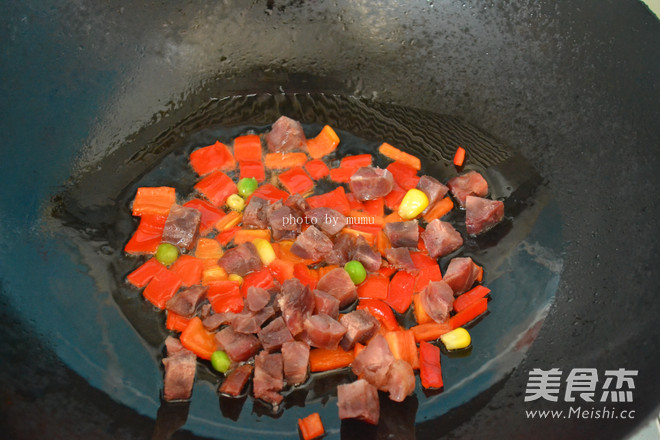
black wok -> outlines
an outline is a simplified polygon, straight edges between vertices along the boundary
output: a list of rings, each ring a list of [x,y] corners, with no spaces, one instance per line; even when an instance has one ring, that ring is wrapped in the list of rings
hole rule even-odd
[[[0,164],[3,183],[0,214],[1,382],[0,427],[7,438],[166,438],[196,412],[194,398],[189,407],[162,405],[156,414],[148,409],[158,397],[160,375],[131,370],[153,394],[138,389],[129,405],[125,398],[127,368],[160,353],[128,325],[132,318],[119,312],[117,296],[106,295],[117,273],[102,273],[86,262],[112,254],[98,225],[108,225],[108,198],[135,182],[177,143],[171,137],[191,113],[224,105],[226,97],[238,95],[261,102],[250,117],[233,119],[220,111],[219,125],[267,125],[277,112],[286,112],[314,125],[328,120],[345,121],[345,128],[369,138],[373,130],[328,105],[344,98],[369,112],[374,109],[391,120],[415,120],[406,109],[414,108],[419,120],[436,115],[453,115],[461,126],[477,127],[488,145],[508,153],[484,165],[493,166],[515,159],[539,172],[534,185],[551,195],[560,212],[563,269],[549,313],[528,335],[529,350],[484,389],[438,416],[415,422],[415,405],[391,409],[417,438],[528,438],[623,438],[658,413],[658,317],[656,281],[658,274],[657,197],[660,133],[660,23],[641,3],[604,1],[515,2],[497,3],[438,1],[400,4],[377,3],[259,2],[248,4],[123,4],[119,2],[30,2],[6,4],[2,22],[1,75],[3,158]],[[632,401],[607,404],[628,418],[537,419],[525,416],[528,410],[570,410],[581,402],[523,401],[531,369],[570,371],[575,368],[638,370]],[[339,434],[348,437],[383,434],[348,424]],[[83,255],[75,244],[81,237],[96,244],[97,255]],[[90,226],[73,228],[61,220],[84,220]],[[172,438],[195,437],[184,425]],[[102,298],[88,306],[84,295]],[[426,146],[429,156],[447,155]]]

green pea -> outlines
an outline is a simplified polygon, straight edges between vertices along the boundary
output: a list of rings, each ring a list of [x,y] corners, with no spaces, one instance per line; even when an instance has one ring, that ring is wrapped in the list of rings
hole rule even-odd
[[[248,197],[257,189],[258,185],[256,178],[244,178],[239,180],[237,187],[238,193],[243,197]]]
[[[225,352],[221,350],[217,350],[212,354],[210,359],[212,367],[217,371],[224,373],[229,369],[231,362],[228,356]]]
[[[366,278],[367,274],[365,269],[363,265],[358,261],[353,260],[346,263],[344,267],[345,270],[349,275],[354,284],[357,285],[363,282]]]
[[[179,252],[177,247],[169,243],[161,243],[157,248],[156,255],[156,259],[162,264],[168,266],[174,262],[178,257]]]

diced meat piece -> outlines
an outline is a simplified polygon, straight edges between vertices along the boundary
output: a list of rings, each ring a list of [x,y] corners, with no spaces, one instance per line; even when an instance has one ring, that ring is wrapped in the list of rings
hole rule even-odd
[[[488,194],[488,184],[481,174],[475,171],[470,171],[466,173],[450,179],[447,185],[455,199],[459,202],[460,206],[465,206],[467,196],[474,196],[483,197]]]
[[[259,340],[253,335],[237,332],[230,326],[224,328],[215,334],[215,339],[219,347],[226,352],[229,358],[234,362],[239,362],[246,361],[257,353],[260,348]]]
[[[302,150],[306,149],[306,138],[303,131],[302,125],[297,121],[282,115],[273,125],[270,132],[266,134],[265,139],[270,152],[287,152],[297,150]]]
[[[244,364],[232,369],[225,378],[218,390],[221,393],[230,395],[235,397],[241,394],[251,375],[253,370],[253,366],[249,364]]]
[[[284,376],[288,384],[293,385],[301,384],[307,379],[308,373],[309,357],[310,349],[307,343],[299,341],[298,341],[284,343],[281,350],[283,358],[283,364]]]
[[[203,320],[210,316],[213,310],[211,304],[209,303],[204,303],[201,307],[199,313],[200,318]]]
[[[314,226],[310,226],[297,237],[290,251],[300,258],[315,260],[319,260],[333,249],[333,243],[327,236]]]
[[[358,244],[352,254],[352,259],[358,261],[363,264],[366,270],[370,272],[375,272],[379,270],[382,263],[382,259],[380,253],[376,252],[373,248],[366,243]]]
[[[468,234],[477,235],[487,231],[500,222],[504,216],[504,205],[502,201],[497,201],[476,197],[468,196],[466,199],[466,230]]]
[[[272,351],[279,350],[283,343],[295,340],[294,339],[281,316],[274,319],[265,327],[258,332],[258,337],[265,351]]]
[[[166,340],[167,353],[167,357],[162,360],[165,372],[164,379],[164,387],[163,396],[166,401],[189,399],[192,393],[196,369],[196,355],[183,347],[178,339],[169,336]]]
[[[336,236],[333,248],[330,252],[325,255],[325,261],[329,264],[343,265],[350,260],[350,255],[356,244],[356,240],[354,235],[346,233],[342,233]]]
[[[356,310],[343,315],[340,319],[340,323],[346,328],[346,332],[340,343],[341,347],[345,350],[350,350],[358,343],[364,344],[374,336],[380,327],[378,320],[365,310]]]
[[[266,200],[256,196],[253,196],[243,211],[242,221],[244,226],[260,229],[264,229],[268,226],[267,219],[267,210],[269,206],[269,202]]]
[[[387,380],[383,390],[388,392],[391,400],[398,402],[402,402],[406,397],[414,392],[415,388],[415,376],[412,366],[406,361],[399,359],[395,359],[389,368],[387,375]]]
[[[246,302],[248,309],[254,312],[258,311],[264,308],[271,301],[271,297],[270,292],[262,288],[251,286],[248,289],[246,296]]]
[[[334,319],[338,319],[339,310],[339,306],[340,302],[337,298],[325,292],[318,290],[314,290],[313,293],[315,301],[315,305],[313,314],[326,314]]]
[[[428,284],[420,294],[420,298],[421,304],[425,312],[435,321],[439,323],[445,322],[449,318],[449,314],[453,309],[454,294],[452,288],[444,281],[435,281]]]
[[[173,205],[170,210],[163,230],[162,239],[163,242],[172,244],[181,249],[190,250],[195,242],[198,232],[201,219],[201,212],[195,209],[177,205]]]
[[[385,250],[385,256],[388,262],[392,265],[398,270],[403,270],[413,274],[418,272],[418,270],[411,258],[410,252],[407,248],[402,247],[398,248],[389,248]]]
[[[281,201],[278,201],[268,209],[267,216],[268,224],[272,231],[272,238],[277,241],[281,240],[294,239],[300,232],[302,223],[302,219],[296,215],[292,209],[287,206],[284,206]]]
[[[357,290],[355,285],[346,271],[342,268],[335,268],[322,277],[317,284],[317,289],[328,293],[338,299],[340,303],[340,309],[349,305],[357,299]]]
[[[460,234],[450,223],[441,221],[440,219],[436,219],[427,225],[426,230],[420,234],[423,240],[429,255],[434,258],[442,257],[456,250],[463,244],[463,240]]]
[[[171,299],[167,301],[166,306],[167,309],[185,317],[191,317],[195,312],[200,303],[205,299],[208,290],[207,286],[194,285],[188,288],[183,289],[177,292]]]
[[[365,348],[358,353],[351,365],[351,369],[359,378],[363,378],[376,387],[381,389],[387,382],[387,374],[390,366],[394,360],[394,357],[385,338],[379,334],[375,334]]]
[[[384,226],[383,230],[393,247],[407,247],[416,248],[419,240],[419,226],[417,220],[410,220],[412,221],[392,222],[388,223]]]
[[[339,418],[343,420],[353,418],[364,421],[373,425],[377,425],[380,413],[380,406],[377,389],[362,378],[352,383],[339,385],[337,389],[339,413]]]
[[[295,215],[300,217],[304,217],[306,211],[310,209],[310,207],[306,199],[301,196],[303,195],[297,194],[293,194],[287,198],[285,202],[285,206],[291,208]]]
[[[470,257],[464,257],[460,258],[453,258],[449,264],[443,279],[452,289],[455,295],[458,295],[470,289],[474,283],[479,273],[479,269]]]
[[[261,325],[266,321],[275,315],[275,311],[273,307],[267,306],[256,312],[245,311],[236,315],[232,320],[231,324],[235,331],[242,333],[258,333],[261,329]]]
[[[345,227],[347,223],[346,217],[339,212],[333,209],[325,207],[320,207],[318,208],[311,209],[306,212],[307,223],[317,226],[320,230],[329,235],[333,236],[340,232]]]
[[[255,246],[250,242],[245,242],[234,248],[227,250],[222,257],[218,260],[218,264],[225,269],[227,273],[232,273],[237,274],[243,277],[249,273],[258,270],[262,267],[262,263]]]
[[[376,167],[361,167],[351,177],[349,184],[350,190],[359,201],[372,200],[385,196],[391,192],[394,187],[394,179],[390,171]]]
[[[297,278],[292,278],[285,281],[281,287],[281,292],[278,298],[278,302],[284,321],[292,335],[295,336],[302,332],[304,328],[303,324],[305,320],[312,315],[314,309],[315,301],[314,296],[307,286],[303,285]]]
[[[425,193],[429,200],[429,208],[437,201],[441,199],[446,195],[449,190],[449,188],[443,184],[433,177],[426,175],[420,177],[420,179],[417,184],[416,188],[420,190]]]
[[[270,353],[263,351],[255,357],[255,362],[253,386],[254,397],[265,401],[274,405],[278,405],[282,401],[283,397],[279,393],[282,389],[284,385],[283,376],[283,361],[281,353]]]
[[[201,321],[205,329],[209,331],[213,331],[217,329],[222,325],[231,324],[237,315],[236,313],[230,312],[226,312],[224,313],[210,314]]]
[[[346,332],[346,328],[339,322],[327,315],[319,314],[307,318],[304,323],[304,329],[306,337],[310,345],[319,348],[332,349],[336,348]]]

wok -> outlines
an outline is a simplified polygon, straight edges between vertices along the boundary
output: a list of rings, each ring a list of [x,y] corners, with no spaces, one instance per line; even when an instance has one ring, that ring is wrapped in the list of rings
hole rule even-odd
[[[147,176],[163,177],[161,158],[175,153],[182,134],[201,129],[190,115],[212,114],[215,125],[267,127],[277,113],[287,113],[313,125],[336,121],[338,127],[374,140],[383,129],[403,145],[434,161],[447,155],[448,138],[433,146],[434,135],[457,133],[483,147],[482,166],[505,178],[500,187],[518,193],[521,211],[526,200],[542,201],[552,214],[540,215],[550,235],[540,239],[562,263],[555,286],[545,283],[537,318],[519,327],[520,355],[507,357],[493,375],[427,417],[420,416],[424,400],[388,409],[393,424],[383,431],[346,423],[330,437],[393,436],[400,438],[504,438],[623,438],[658,412],[658,317],[655,282],[658,275],[657,196],[660,131],[660,23],[641,3],[605,1],[507,2],[291,2],[140,4],[47,1],[5,4],[2,26],[2,180],[0,252],[2,431],[9,438],[234,438],[237,431],[197,431],[199,407],[210,403],[193,398],[189,405],[159,405],[158,349],[128,315],[114,281],[125,274],[102,270],[119,266],[89,264],[114,257],[112,245],[131,229],[114,226],[112,208],[121,212],[124,190]],[[594,369],[602,376],[608,370],[636,370],[632,401],[606,405],[633,418],[529,418],[526,411],[596,406],[564,399],[524,402],[532,369]],[[237,427],[260,436],[296,436],[295,430],[268,432],[272,419],[253,410],[257,424]],[[214,401],[216,412],[232,420],[231,410]],[[370,125],[365,115],[377,115],[380,126]],[[402,121],[420,129],[407,131]]]

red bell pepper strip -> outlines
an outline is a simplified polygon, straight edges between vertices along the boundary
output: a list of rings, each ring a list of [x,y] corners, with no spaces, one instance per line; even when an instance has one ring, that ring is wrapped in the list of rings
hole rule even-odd
[[[162,239],[162,235],[167,216],[155,215],[143,215],[140,219],[138,227],[131,238],[125,246],[124,251],[130,254],[154,254]]]
[[[326,125],[316,137],[307,140],[307,147],[309,155],[314,159],[319,159],[333,152],[339,144],[340,140],[336,133],[330,126]]]
[[[461,312],[474,303],[478,300],[484,297],[490,293],[490,289],[482,285],[478,285],[469,291],[462,294],[455,299],[453,303],[453,308],[456,313]]]
[[[268,265],[268,268],[277,281],[281,284],[285,282],[288,279],[294,278],[294,264],[293,262],[277,258]]]
[[[357,155],[344,156],[340,162],[340,167],[345,168],[352,168],[357,169],[363,167],[368,167],[372,165],[373,158],[371,154],[361,154]]]
[[[247,291],[250,286],[253,286],[263,288],[267,290],[275,286],[275,279],[272,274],[268,268],[262,268],[264,269],[247,274],[244,278],[243,282],[241,286],[241,292],[244,298],[247,296]]]
[[[439,347],[421,340],[419,348],[420,377],[423,388],[442,388],[443,386],[442,374],[440,358],[440,351]]]
[[[193,317],[180,335],[180,341],[183,346],[194,353],[199,357],[203,359],[210,360],[212,354],[218,348],[215,340],[214,333],[207,331],[203,326],[201,319],[198,317]]]
[[[180,277],[167,269],[163,269],[154,275],[152,279],[143,291],[143,296],[155,306],[160,309],[164,309],[168,300],[171,299],[178,290],[182,283],[182,281]]]
[[[481,315],[487,311],[487,298],[480,298],[473,303],[468,306],[460,312],[450,318],[449,322],[453,329],[463,326]]]
[[[234,155],[237,161],[258,161],[262,161],[262,150],[260,137],[257,135],[245,135],[234,138]]]
[[[314,182],[307,174],[302,167],[299,166],[283,172],[278,175],[279,180],[285,188],[290,194],[303,194],[311,190],[314,186]]]
[[[454,165],[458,167],[462,166],[464,162],[466,154],[466,150],[463,148],[459,146],[456,151],[453,160]]]
[[[339,186],[334,190],[327,193],[309,197],[306,199],[311,208],[326,207],[334,209],[344,215],[349,215],[350,211],[350,205],[343,187]]]
[[[236,166],[236,162],[230,150],[226,145],[216,141],[216,143],[196,150],[191,153],[189,158],[191,166],[196,173],[201,176],[217,170],[226,171],[234,170]]]
[[[388,278],[379,274],[369,274],[365,280],[358,286],[357,290],[359,298],[368,298],[383,299],[387,298],[388,292],[388,288],[390,281]]]
[[[315,412],[304,418],[298,420],[298,424],[303,440],[311,440],[323,436],[325,432],[321,419],[319,414]]]
[[[176,196],[175,189],[170,187],[139,187],[137,191],[132,207],[132,216],[155,215],[168,216],[171,206],[176,202]]]
[[[310,350],[309,361],[311,372],[327,371],[345,367],[351,364],[354,359],[354,354],[353,350],[345,351],[340,347],[333,349],[326,349],[318,348]]]
[[[364,206],[364,211],[369,214],[375,217],[380,218],[384,217],[384,199],[381,197],[373,200],[369,200],[362,202]]]
[[[357,170],[357,168],[348,168],[340,167],[336,168],[330,169],[329,174],[330,179],[335,182],[340,183],[348,183],[353,175]]]
[[[351,212],[354,211],[360,211],[364,212],[365,211],[365,207],[364,203],[356,199],[356,198],[353,194],[349,192],[346,196],[347,200],[348,200]]]
[[[327,176],[329,173],[329,169],[327,165],[321,160],[317,159],[314,159],[307,162],[304,166],[305,169],[312,179],[317,180]]]
[[[391,266],[381,266],[381,267],[378,271],[379,274],[389,279],[393,274],[397,271],[395,267]]]
[[[293,276],[301,281],[301,283],[309,287],[310,291],[311,290],[315,289],[318,279],[315,272],[311,271],[308,266],[302,263],[295,263],[293,267]]]
[[[409,308],[412,302],[415,279],[412,275],[404,271],[397,271],[390,281],[386,299],[385,302],[393,308],[397,312],[401,314],[405,313]]]
[[[400,204],[402,200],[406,193],[405,189],[404,191],[395,181],[394,186],[391,192],[384,197],[385,204],[389,209],[393,211],[397,211]]]
[[[162,270],[167,268],[155,259],[155,258],[151,258],[127,275],[127,281],[134,286],[138,288],[141,288],[147,285],[155,275],[157,273]]]
[[[193,198],[182,206],[198,210],[201,214],[199,231],[202,236],[210,232],[218,221],[219,220],[226,215],[225,212],[217,208],[206,201],[197,198]]]
[[[271,184],[267,183],[267,184],[262,185],[253,193],[251,197],[257,197],[274,202],[278,200],[282,200],[284,202],[289,197],[289,193]]]
[[[409,165],[401,162],[395,161],[388,165],[386,169],[391,172],[394,179],[397,184],[404,190],[408,190],[416,187],[418,182],[420,178],[417,175],[417,170]]]
[[[242,311],[244,306],[243,297],[241,294],[238,284],[232,281],[214,281],[208,284],[208,288],[207,297],[214,311],[217,313],[231,312],[238,313]]]
[[[189,323],[190,322],[190,318],[185,317],[169,310],[167,312],[166,327],[167,329],[178,332],[183,332]]]
[[[202,260],[191,255],[184,254],[179,256],[172,266],[171,265],[170,270],[181,278],[183,286],[188,287],[200,283],[202,278],[202,274],[204,267],[204,263]]]
[[[421,292],[431,281],[438,281],[442,280],[442,275],[437,261],[423,252],[411,252],[411,258],[418,270],[415,280],[414,292]]]
[[[225,204],[226,198],[237,192],[236,185],[233,180],[221,171],[214,171],[195,184],[194,188],[204,195],[209,201],[217,207],[220,207]]]
[[[247,178],[253,178],[262,183],[265,179],[265,170],[263,162],[259,161],[239,161],[240,175],[240,179]]]
[[[359,300],[357,308],[366,310],[379,320],[386,330],[389,331],[399,330],[400,327],[390,307],[384,302],[382,300],[366,298]]]
[[[389,331],[384,334],[384,336],[395,359],[400,359],[406,361],[415,369],[419,367],[419,359],[414,334],[411,330],[397,330],[395,331]]]
[[[237,232],[241,230],[241,226],[235,226],[224,230],[219,233],[215,238],[221,245],[226,246],[232,241]]]

